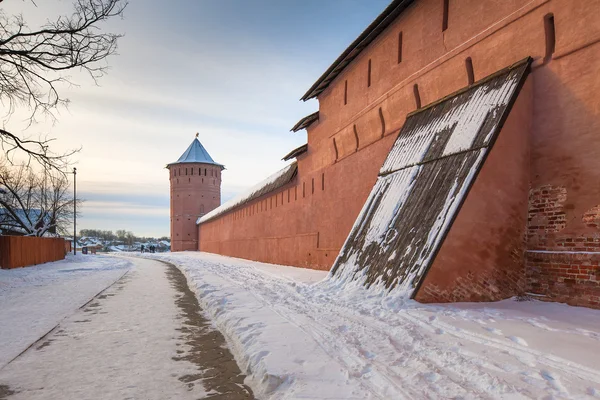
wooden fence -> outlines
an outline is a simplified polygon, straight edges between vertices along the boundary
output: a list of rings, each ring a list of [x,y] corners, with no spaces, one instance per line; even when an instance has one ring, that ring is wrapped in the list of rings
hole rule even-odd
[[[65,258],[65,240],[62,238],[46,238],[19,236],[0,236],[0,267],[3,269],[9,269],[45,263],[47,262],[61,260]]]

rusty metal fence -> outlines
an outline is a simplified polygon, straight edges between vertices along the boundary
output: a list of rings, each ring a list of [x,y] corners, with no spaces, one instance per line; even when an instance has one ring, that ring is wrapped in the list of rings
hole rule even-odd
[[[3,269],[10,269],[45,263],[64,259],[66,254],[65,241],[63,238],[48,238],[17,236],[0,236],[0,267]]]

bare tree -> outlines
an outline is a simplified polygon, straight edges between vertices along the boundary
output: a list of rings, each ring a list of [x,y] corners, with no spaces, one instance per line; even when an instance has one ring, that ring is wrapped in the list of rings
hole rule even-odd
[[[32,167],[27,165],[13,166],[4,159],[0,164],[0,227],[4,233],[19,234],[30,236],[43,236],[49,233],[65,233],[72,223],[74,202],[67,177],[56,170],[45,170],[41,173],[34,171]],[[77,206],[81,204],[82,200],[77,200]]]
[[[37,29],[30,29],[22,15],[9,16],[0,9],[0,100],[8,109],[11,115],[17,106],[25,106],[31,110],[30,123],[34,122],[39,113],[55,118],[53,111],[59,106],[68,104],[68,99],[61,97],[58,90],[58,83],[74,84],[64,72],[77,68],[86,71],[95,81],[106,73],[107,67],[105,59],[117,51],[117,41],[121,35],[101,31],[100,27],[106,20],[122,15],[127,4],[127,0],[75,0],[72,16],[59,16],[56,21],[50,21]],[[68,154],[53,154],[49,147],[52,140],[45,137],[35,139],[23,137],[3,127],[0,131],[0,143],[8,158],[17,150],[24,152],[30,161],[35,160],[46,168],[64,169]]]

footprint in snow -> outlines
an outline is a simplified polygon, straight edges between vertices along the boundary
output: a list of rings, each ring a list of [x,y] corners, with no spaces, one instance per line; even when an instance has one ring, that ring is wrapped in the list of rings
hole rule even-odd
[[[371,352],[367,350],[362,349],[361,348],[360,353],[364,358],[369,359],[374,359],[376,356],[376,354]]]
[[[591,338],[600,340],[600,334],[596,332],[583,329],[579,328],[578,327],[575,331],[586,336]]]
[[[546,380],[551,387],[557,391],[563,393],[568,393],[566,389],[562,384],[560,381],[559,377],[550,371],[544,370],[540,370],[540,374],[544,380]]]
[[[535,319],[526,319],[526,322],[533,326],[544,330],[551,331],[556,331],[556,329],[554,329],[547,325],[543,323],[539,322]]]
[[[588,387],[586,391],[586,392],[589,396],[596,397],[600,398],[600,391],[592,387]]]
[[[485,330],[489,332],[497,335],[501,335],[503,334],[501,330],[491,327],[483,327]]]
[[[423,378],[424,379],[429,382],[432,383],[436,382],[440,377],[440,375],[434,372],[426,372],[428,373],[423,373],[421,374]]]
[[[435,331],[436,334],[440,335],[445,333],[446,332],[442,329],[441,328],[437,328]]]
[[[356,378],[360,378],[368,374],[372,371],[372,367],[370,364],[366,364],[360,371],[354,371],[349,374],[351,377]]]
[[[516,343],[520,345],[528,347],[528,343],[522,338],[515,336],[508,336],[507,338]]]

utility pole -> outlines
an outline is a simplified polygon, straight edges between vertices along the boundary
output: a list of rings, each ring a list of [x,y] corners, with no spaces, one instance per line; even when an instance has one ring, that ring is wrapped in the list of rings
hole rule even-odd
[[[77,247],[76,240],[77,236],[76,227],[76,180],[77,169],[73,167],[74,183],[74,236],[73,245],[74,255],[76,255],[76,245]]]

